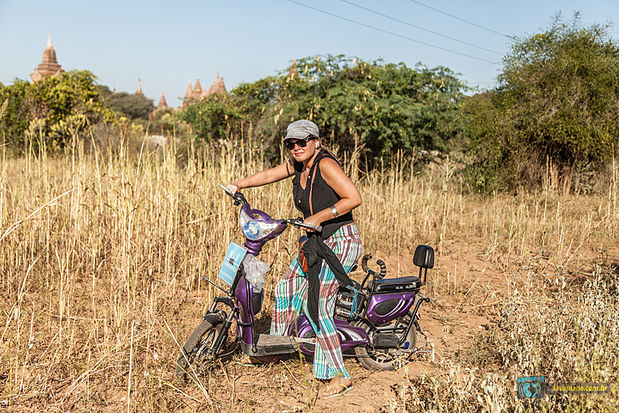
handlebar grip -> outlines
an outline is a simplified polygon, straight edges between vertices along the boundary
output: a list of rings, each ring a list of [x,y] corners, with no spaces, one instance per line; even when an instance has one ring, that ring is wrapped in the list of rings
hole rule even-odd
[[[286,219],[285,221],[290,224],[298,228],[308,228],[313,230],[316,232],[322,232],[323,227],[320,225],[316,226],[309,224],[304,223],[302,217],[297,217],[299,218],[291,219]]]
[[[217,185],[224,190],[228,195],[232,197],[234,201],[234,205],[238,206],[239,205],[244,205],[248,203],[248,202],[244,196],[240,191],[235,192],[237,193],[232,193],[229,189],[221,184]]]
[[[363,256],[361,264],[362,266],[363,271],[366,273],[368,273],[369,269],[367,265],[367,263],[371,258],[372,260],[372,256],[371,254],[367,254]]]
[[[382,279],[386,274],[386,265],[381,259],[377,260],[377,263],[380,267],[380,272],[377,276]]]

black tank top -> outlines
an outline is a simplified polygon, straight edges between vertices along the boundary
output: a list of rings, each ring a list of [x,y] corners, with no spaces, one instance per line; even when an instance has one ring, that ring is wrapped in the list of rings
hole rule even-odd
[[[342,198],[326,183],[320,172],[319,164],[322,159],[329,158],[338,161],[325,151],[321,149],[314,162],[308,174],[305,189],[300,186],[300,177],[303,170],[303,164],[294,160],[295,175],[293,179],[293,195],[295,207],[302,212],[304,218],[311,216],[309,197],[311,190],[312,198],[312,207],[314,214],[330,207]],[[336,218],[323,222],[322,240],[324,240],[331,236],[343,225],[353,222],[352,212],[349,212]],[[312,183],[312,177],[314,178]]]

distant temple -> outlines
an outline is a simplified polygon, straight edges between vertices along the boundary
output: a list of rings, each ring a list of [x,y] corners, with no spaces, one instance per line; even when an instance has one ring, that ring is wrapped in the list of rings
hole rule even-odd
[[[51,33],[48,37],[48,41],[43,53],[43,57],[41,62],[35,69],[31,76],[32,81],[36,83],[48,77],[56,75],[64,72],[64,71],[57,61],[56,53],[51,41]]]
[[[198,77],[195,84],[192,89],[192,84],[190,80],[184,99],[181,107],[186,107],[191,100],[198,100],[212,94],[226,94],[227,92],[224,82],[223,77],[220,77],[218,68],[216,74],[216,79],[208,90],[202,88]]]
[[[161,96],[161,97],[157,106],[158,109],[162,108],[166,108],[168,107],[163,90]]]
[[[140,95],[144,96],[144,94],[142,90],[141,83],[140,79],[138,79],[138,83],[136,92],[135,93],[136,95]]]
[[[214,93],[225,94],[227,93],[223,78],[224,77],[220,77],[219,73],[219,69],[217,69],[216,74],[216,78],[214,82],[211,86],[208,92],[209,95]]]

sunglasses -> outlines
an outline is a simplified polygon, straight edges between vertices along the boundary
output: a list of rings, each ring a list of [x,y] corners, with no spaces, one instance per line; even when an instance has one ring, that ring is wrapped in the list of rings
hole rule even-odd
[[[300,147],[301,148],[305,148],[309,140],[317,139],[317,138],[311,135],[310,135],[303,139],[292,140],[286,140],[284,143],[287,149],[289,150],[293,150],[295,146],[295,145]]]

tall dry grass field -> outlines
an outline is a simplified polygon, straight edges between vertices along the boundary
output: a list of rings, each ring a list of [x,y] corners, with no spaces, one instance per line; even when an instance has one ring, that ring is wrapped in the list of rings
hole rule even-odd
[[[200,277],[215,279],[229,241],[239,241],[236,209],[217,186],[267,167],[260,149],[241,144],[217,150],[190,151],[179,161],[173,149],[131,155],[122,147],[114,153],[82,153],[78,148],[60,158],[34,153],[16,160],[2,155],[0,169],[0,328],[0,407],[15,411],[38,410],[172,411],[177,409],[219,411],[256,409],[234,389],[237,383],[224,368],[186,386],[173,380],[179,345],[197,324],[216,291]],[[364,176],[353,172],[365,203],[355,212],[366,251],[387,259],[393,276],[413,271],[410,255],[419,242],[435,246],[437,262],[427,293],[440,302],[463,306],[485,297],[479,308],[497,314],[496,327],[483,337],[490,346],[475,344],[484,358],[496,359],[496,363],[471,373],[473,353],[464,358],[440,358],[433,362],[452,371],[410,380],[399,397],[385,403],[395,409],[429,408],[441,411],[506,408],[516,410],[527,407],[515,398],[514,373],[534,373],[547,348],[564,329],[583,328],[564,334],[570,357],[587,363],[570,365],[569,357],[552,359],[561,365],[548,367],[572,379],[617,382],[617,258],[619,231],[616,167],[608,191],[601,195],[560,197],[549,192],[483,197],[465,194],[448,161],[430,169],[426,175],[413,175],[404,161]],[[295,254],[298,231],[293,228],[265,248],[262,259],[273,265],[267,283],[266,314],[272,303],[271,287]],[[290,201],[290,182],[245,191],[251,203],[277,217],[297,217]],[[457,245],[474,246],[474,254],[493,266],[496,276],[492,286],[484,276],[473,281],[462,276],[466,269],[447,258]],[[573,301],[584,312],[579,325],[561,300]],[[569,408],[574,399],[545,400],[547,407]],[[610,409],[617,406],[615,391],[613,403],[597,398],[594,406]],[[489,379],[485,376],[489,368],[497,373]],[[496,387],[489,392],[482,382]],[[586,357],[595,348],[595,359]],[[524,356],[526,350],[539,355]]]

